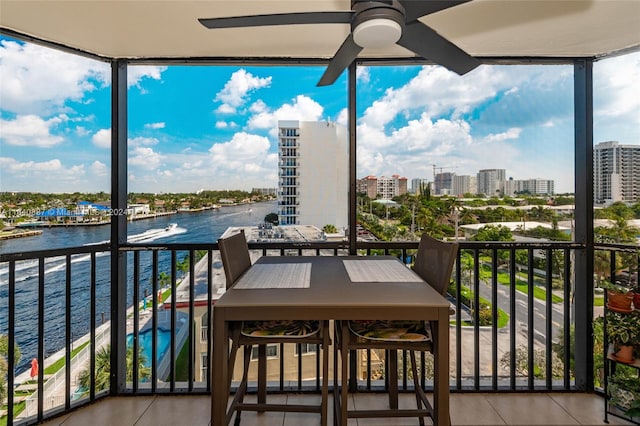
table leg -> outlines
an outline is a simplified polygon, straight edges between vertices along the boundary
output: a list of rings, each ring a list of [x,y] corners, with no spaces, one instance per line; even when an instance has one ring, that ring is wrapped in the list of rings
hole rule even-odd
[[[228,367],[229,340],[228,337],[228,323],[224,321],[224,315],[219,309],[213,308],[213,339],[211,351],[213,360],[210,364],[211,376],[212,399],[211,412],[211,426],[221,426],[226,424],[226,410],[229,394],[229,390],[227,387],[229,374]]]
[[[438,322],[434,339],[435,351],[434,349],[436,367],[434,373],[434,424],[440,426],[450,426],[449,411],[449,314],[448,309],[439,309]]]

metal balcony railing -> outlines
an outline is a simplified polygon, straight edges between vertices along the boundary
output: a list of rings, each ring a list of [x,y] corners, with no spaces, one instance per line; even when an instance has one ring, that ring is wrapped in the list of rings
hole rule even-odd
[[[109,356],[109,339],[97,339],[124,317],[128,341],[118,343],[120,359],[129,359],[124,394],[210,393],[207,361],[210,357],[211,327],[207,327],[214,302],[224,292],[225,284],[216,244],[127,245],[118,252],[126,259],[126,281],[120,288],[126,288],[127,311],[112,313],[111,246],[104,244],[66,249],[0,255],[1,280],[0,298],[7,309],[0,312],[0,333],[8,335],[10,355],[18,345],[23,358],[8,357],[8,384],[6,424],[31,424],[102,397],[109,392],[108,370],[113,358]],[[451,318],[451,391],[570,391],[576,389],[572,363],[573,338],[572,331],[572,293],[574,252],[585,248],[577,243],[490,243],[462,242],[449,294],[455,313]],[[320,360],[317,351],[278,344],[268,362],[270,388],[284,392],[320,392]],[[279,255],[347,255],[347,243],[251,243],[253,257]],[[363,351],[356,359],[356,385],[363,392],[386,387],[385,352]],[[596,257],[609,263],[608,276],[612,277],[628,264],[627,277],[637,283],[638,247],[611,244],[596,246]],[[411,264],[418,242],[357,242],[359,255],[394,255]],[[430,356],[423,353],[419,357],[421,379],[428,390],[432,385],[433,369]],[[410,390],[413,381],[402,353],[399,374],[401,390]],[[30,378],[28,366],[34,357],[41,367],[34,378]]]

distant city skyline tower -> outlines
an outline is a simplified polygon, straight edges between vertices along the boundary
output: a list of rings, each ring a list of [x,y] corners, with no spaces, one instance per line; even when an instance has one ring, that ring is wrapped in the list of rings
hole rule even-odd
[[[498,195],[503,189],[504,182],[506,178],[506,169],[481,169],[477,175],[477,193],[489,196]]]
[[[281,225],[314,225],[321,229],[325,225],[333,225],[340,229],[348,227],[348,133],[345,127],[333,122],[317,122],[290,120],[279,120],[278,125],[279,155],[278,172],[279,176],[278,191],[278,220]]]
[[[640,145],[622,145],[617,141],[605,141],[597,144],[594,149],[594,201],[598,203],[629,202],[636,202],[640,197]]]

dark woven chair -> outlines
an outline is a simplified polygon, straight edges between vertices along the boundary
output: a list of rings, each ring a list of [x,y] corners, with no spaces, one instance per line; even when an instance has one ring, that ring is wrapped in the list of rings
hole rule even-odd
[[[229,389],[231,384],[237,353],[240,347],[244,347],[244,356],[243,375],[233,400],[227,411],[227,422],[228,424],[236,411],[235,425],[239,425],[242,411],[320,412],[322,425],[327,425],[328,377],[328,348],[330,344],[328,321],[284,321],[248,321],[232,323],[230,332],[231,346],[228,369],[229,373]],[[316,344],[322,348],[322,393],[320,405],[271,404],[267,403],[267,376],[266,345],[271,343]],[[232,287],[252,265],[244,230],[231,236],[218,240],[226,281],[227,288]],[[248,386],[247,378],[253,346],[258,346],[257,403],[245,403],[244,399]]]
[[[425,351],[433,353],[433,345],[431,324],[427,321],[336,321],[334,357],[334,389],[338,389],[337,375],[338,355],[341,359],[341,379],[342,387],[340,393],[335,390],[335,414],[337,422],[345,424],[348,418],[409,417],[418,417],[420,425],[424,425],[424,417],[433,417],[433,409],[420,383],[417,367],[415,352]],[[345,400],[348,389],[347,383],[349,354],[359,350],[386,350],[386,357],[388,376],[388,387],[389,407],[375,410],[350,410],[339,402]],[[453,266],[457,256],[458,244],[440,241],[423,234],[420,243],[413,270],[425,281],[444,296],[451,278]],[[413,409],[398,409],[398,350],[409,351],[417,407]]]

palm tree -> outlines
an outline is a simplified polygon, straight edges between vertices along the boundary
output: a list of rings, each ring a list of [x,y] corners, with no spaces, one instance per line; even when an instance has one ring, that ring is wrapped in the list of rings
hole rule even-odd
[[[98,392],[109,388],[110,381],[111,349],[110,345],[106,345],[97,350],[95,358],[95,391]],[[88,366],[78,374],[78,380],[79,385],[83,392],[83,396],[89,394],[91,386],[91,378],[90,369]],[[141,347],[139,347],[138,362],[138,377],[142,380],[150,378],[150,368],[145,366],[147,361]],[[126,380],[130,382],[133,381],[133,347],[128,345],[126,355]]]

